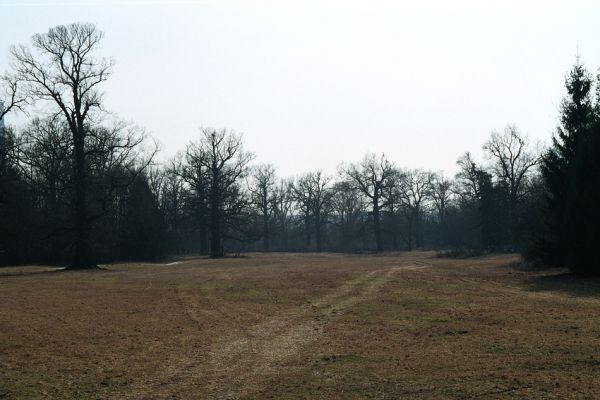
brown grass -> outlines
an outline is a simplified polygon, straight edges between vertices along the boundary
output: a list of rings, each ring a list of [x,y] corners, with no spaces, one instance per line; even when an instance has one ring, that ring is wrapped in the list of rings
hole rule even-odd
[[[95,272],[48,272],[49,268],[0,269],[0,398],[129,399],[295,399],[306,398],[331,399],[537,399],[600,398],[600,281],[583,281],[555,272],[533,272],[520,270],[515,256],[499,256],[462,260],[437,258],[431,252],[373,256],[322,254],[252,254],[245,258],[216,260],[190,259],[175,265],[117,264]]]

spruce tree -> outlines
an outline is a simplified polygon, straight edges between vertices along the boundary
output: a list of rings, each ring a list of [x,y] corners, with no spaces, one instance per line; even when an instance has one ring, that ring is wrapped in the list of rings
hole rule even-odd
[[[566,80],[567,95],[561,105],[560,124],[553,140],[553,144],[543,158],[542,169],[547,192],[546,201],[546,226],[536,253],[546,264],[567,266],[577,273],[592,274],[600,274],[600,266],[596,252],[598,237],[600,233],[597,219],[598,193],[598,176],[600,172],[597,159],[598,142],[597,103],[593,97],[594,80],[578,57]]]

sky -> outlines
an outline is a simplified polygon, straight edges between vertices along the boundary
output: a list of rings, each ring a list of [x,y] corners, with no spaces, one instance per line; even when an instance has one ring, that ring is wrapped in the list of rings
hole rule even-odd
[[[317,169],[334,175],[341,161],[359,161],[367,152],[384,153],[401,168],[422,168],[454,175],[456,159],[467,150],[482,160],[481,146],[493,130],[502,130],[508,123],[515,124],[535,142],[548,143],[557,124],[560,102],[565,93],[564,77],[578,55],[595,75],[600,65],[600,52],[598,47],[600,3],[592,1],[344,1],[333,0],[277,1],[105,1],[0,0],[0,72],[7,69],[9,48],[13,44],[29,44],[32,34],[46,32],[50,27],[75,22],[92,22],[106,34],[97,55],[115,59],[113,74],[104,86],[106,108],[146,129],[160,142],[162,161],[184,149],[186,144],[199,138],[199,127],[227,128],[243,134],[246,149],[255,153],[257,162],[274,164],[280,176],[290,176]]]

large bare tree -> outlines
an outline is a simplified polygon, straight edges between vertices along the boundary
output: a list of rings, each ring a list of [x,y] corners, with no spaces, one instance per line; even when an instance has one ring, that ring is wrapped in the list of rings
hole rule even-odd
[[[112,62],[104,58],[96,58],[95,54],[104,35],[93,24],[73,24],[51,28],[47,33],[34,35],[32,39],[32,48],[22,45],[11,47],[11,63],[12,73],[26,95],[35,100],[48,101],[57,107],[57,115],[61,115],[67,122],[73,140],[74,213],[74,222],[76,234],[74,257],[71,268],[88,268],[96,266],[92,256],[90,237],[90,220],[87,207],[88,184],[86,162],[86,139],[89,134],[90,119],[95,111],[101,110],[102,101],[101,84],[106,81],[110,74]]]
[[[208,170],[204,161],[205,153],[196,146],[192,144],[187,147],[185,153],[177,155],[175,159],[171,161],[169,171],[180,179],[185,183],[187,195],[187,204],[194,230],[197,230],[199,234],[199,244],[200,254],[205,255],[209,254],[209,237],[208,206],[209,180]],[[171,194],[178,194],[176,191]]]
[[[374,154],[367,154],[360,163],[354,163],[347,165],[342,165],[340,169],[342,175],[358,189],[368,199],[371,205],[373,228],[375,236],[376,250],[379,252],[383,250],[383,241],[381,223],[381,210],[385,202],[384,193],[385,187],[393,183],[391,181],[397,171],[393,164],[383,155],[378,157]]]
[[[224,130],[217,130],[209,128],[202,128],[200,140],[188,146],[188,154],[192,155],[199,168],[206,170],[208,218],[210,231],[210,241],[209,256],[214,257],[220,257],[224,256],[223,238],[229,238],[236,239],[236,233],[247,219],[246,211],[251,203],[242,190],[242,180],[249,175],[249,163],[253,158],[252,153],[244,151],[242,139],[240,135]]]
[[[501,134],[496,131],[492,132],[490,139],[482,146],[487,156],[492,163],[492,171],[494,176],[505,189],[507,193],[510,217],[510,227],[513,244],[516,247],[517,206],[529,192],[529,185],[531,176],[540,160],[540,153],[533,151],[530,147],[528,137],[519,131],[515,125],[508,125]]]
[[[299,209],[303,215],[306,233],[306,243],[308,248],[310,248],[311,242],[311,233],[314,229],[316,251],[321,252],[323,243],[323,233],[326,216],[331,204],[332,192],[330,186],[331,178],[323,174],[321,171],[307,173],[299,177],[293,187],[293,193]]]

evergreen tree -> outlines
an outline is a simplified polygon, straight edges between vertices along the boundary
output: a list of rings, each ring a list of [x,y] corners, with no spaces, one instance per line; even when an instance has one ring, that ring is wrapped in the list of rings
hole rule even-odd
[[[568,266],[575,272],[587,274],[600,274],[600,264],[596,255],[600,233],[600,225],[598,219],[598,177],[600,170],[598,166],[597,155],[599,130],[598,125],[598,105],[593,98],[593,79],[579,58],[566,78],[567,95],[561,105],[560,123],[552,146],[543,157],[542,171],[546,188],[546,222],[544,230],[536,242],[534,254],[547,264]]]

